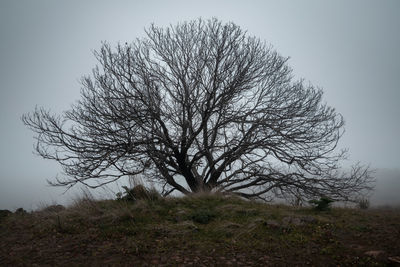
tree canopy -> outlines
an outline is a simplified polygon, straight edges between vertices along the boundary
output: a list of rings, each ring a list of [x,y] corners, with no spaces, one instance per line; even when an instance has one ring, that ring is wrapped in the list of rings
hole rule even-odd
[[[353,193],[371,189],[372,176],[369,168],[357,164],[348,172],[343,171],[340,164],[347,151],[335,151],[344,130],[344,121],[341,115],[322,101],[323,90],[294,76],[286,58],[281,56],[269,45],[257,38],[250,36],[234,23],[225,24],[216,19],[205,20],[199,19],[164,28],[153,25],[146,30],[146,37],[111,48],[111,44],[103,43],[101,49],[95,53],[98,63],[91,75],[82,78],[81,100],[61,115],[54,115],[43,107],[23,116],[23,122],[37,133],[36,152],[44,158],[55,160],[63,167],[64,176],[50,183],[54,185],[69,186],[80,183],[93,187],[101,186],[125,176],[141,174],[147,179],[161,184],[165,195],[177,189],[184,194],[202,191],[215,191],[238,194],[247,198],[272,196],[294,196],[305,198],[320,196],[328,196],[334,199],[349,199]]]

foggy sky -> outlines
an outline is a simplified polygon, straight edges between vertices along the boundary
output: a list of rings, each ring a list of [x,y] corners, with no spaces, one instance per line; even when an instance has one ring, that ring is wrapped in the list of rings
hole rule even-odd
[[[400,1],[319,1],[148,1],[62,1],[48,0],[24,1],[2,0],[0,6],[0,201],[0,209],[14,209],[21,206],[30,209],[41,203],[62,202],[72,195],[59,195],[64,191],[46,186],[46,179],[52,179],[61,171],[56,163],[44,160],[33,154],[33,133],[23,125],[20,119],[22,114],[33,110],[37,104],[58,113],[69,108],[72,103],[80,98],[79,78],[83,75],[89,74],[96,63],[92,51],[101,47],[101,41],[107,41],[114,45],[118,43],[130,42],[144,34],[144,29],[154,22],[157,26],[165,26],[186,20],[216,17],[224,22],[232,21],[253,35],[267,41],[282,55],[290,57],[289,63],[297,78],[303,78],[324,89],[326,102],[344,116],[346,123],[346,131],[339,146],[349,148],[351,157],[348,164],[360,161],[375,168],[391,170],[391,186],[381,186],[395,192],[399,189],[400,169],[400,104],[400,51]]]

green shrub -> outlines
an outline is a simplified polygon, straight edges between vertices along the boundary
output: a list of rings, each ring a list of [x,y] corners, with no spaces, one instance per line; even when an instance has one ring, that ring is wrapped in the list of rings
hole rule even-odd
[[[326,197],[321,197],[320,200],[310,200],[309,203],[313,205],[315,210],[320,211],[326,211],[330,209],[330,204],[334,201]]]
[[[196,210],[193,212],[191,217],[193,221],[199,223],[203,224],[207,224],[216,216],[214,212],[208,209],[198,209],[200,210]]]
[[[16,208],[15,214],[27,214],[27,211],[22,208],[18,208],[17,210]]]
[[[0,220],[6,217],[7,217],[12,214],[12,212],[8,210],[0,210]]]

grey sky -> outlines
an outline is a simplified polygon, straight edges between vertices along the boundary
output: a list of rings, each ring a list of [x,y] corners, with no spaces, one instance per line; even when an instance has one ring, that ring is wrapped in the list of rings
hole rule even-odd
[[[351,162],[358,161],[369,163],[375,168],[400,169],[400,139],[400,60],[400,1],[319,1],[148,1],[25,1],[1,0],[0,5],[0,181],[0,208],[15,208],[19,206],[33,208],[40,202],[59,201],[60,190],[46,187],[45,179],[52,179],[60,170],[55,163],[46,161],[32,154],[33,134],[19,121],[22,114],[33,110],[35,105],[47,107],[57,112],[67,109],[79,96],[80,85],[78,81],[82,75],[89,74],[96,63],[92,51],[100,47],[101,41],[105,40],[113,43],[129,41],[144,35],[143,29],[152,23],[161,26],[202,17],[206,19],[214,16],[225,22],[232,21],[250,33],[270,43],[284,56],[291,56],[289,62],[298,78],[303,77],[314,84],[324,88],[326,101],[343,115],[346,121],[346,133],[342,139],[341,146],[350,148]]]

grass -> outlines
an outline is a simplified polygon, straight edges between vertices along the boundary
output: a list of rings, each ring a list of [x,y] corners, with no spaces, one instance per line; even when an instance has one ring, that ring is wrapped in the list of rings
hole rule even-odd
[[[132,202],[110,200],[97,201],[86,197],[67,208],[57,207],[47,207],[41,210],[25,214],[13,214],[2,219],[0,223],[0,266],[29,265],[95,265],[166,266],[192,265],[207,266],[234,265],[257,266],[274,265],[283,266],[287,265],[342,266],[351,265],[384,266],[389,263],[388,256],[400,256],[400,212],[396,210],[372,209],[367,210],[338,208],[333,208],[329,211],[318,212],[310,208],[297,208],[281,205],[274,205],[242,200],[238,198],[209,195],[201,195],[192,197],[151,199]],[[366,251],[384,251],[380,257],[365,256]]]

